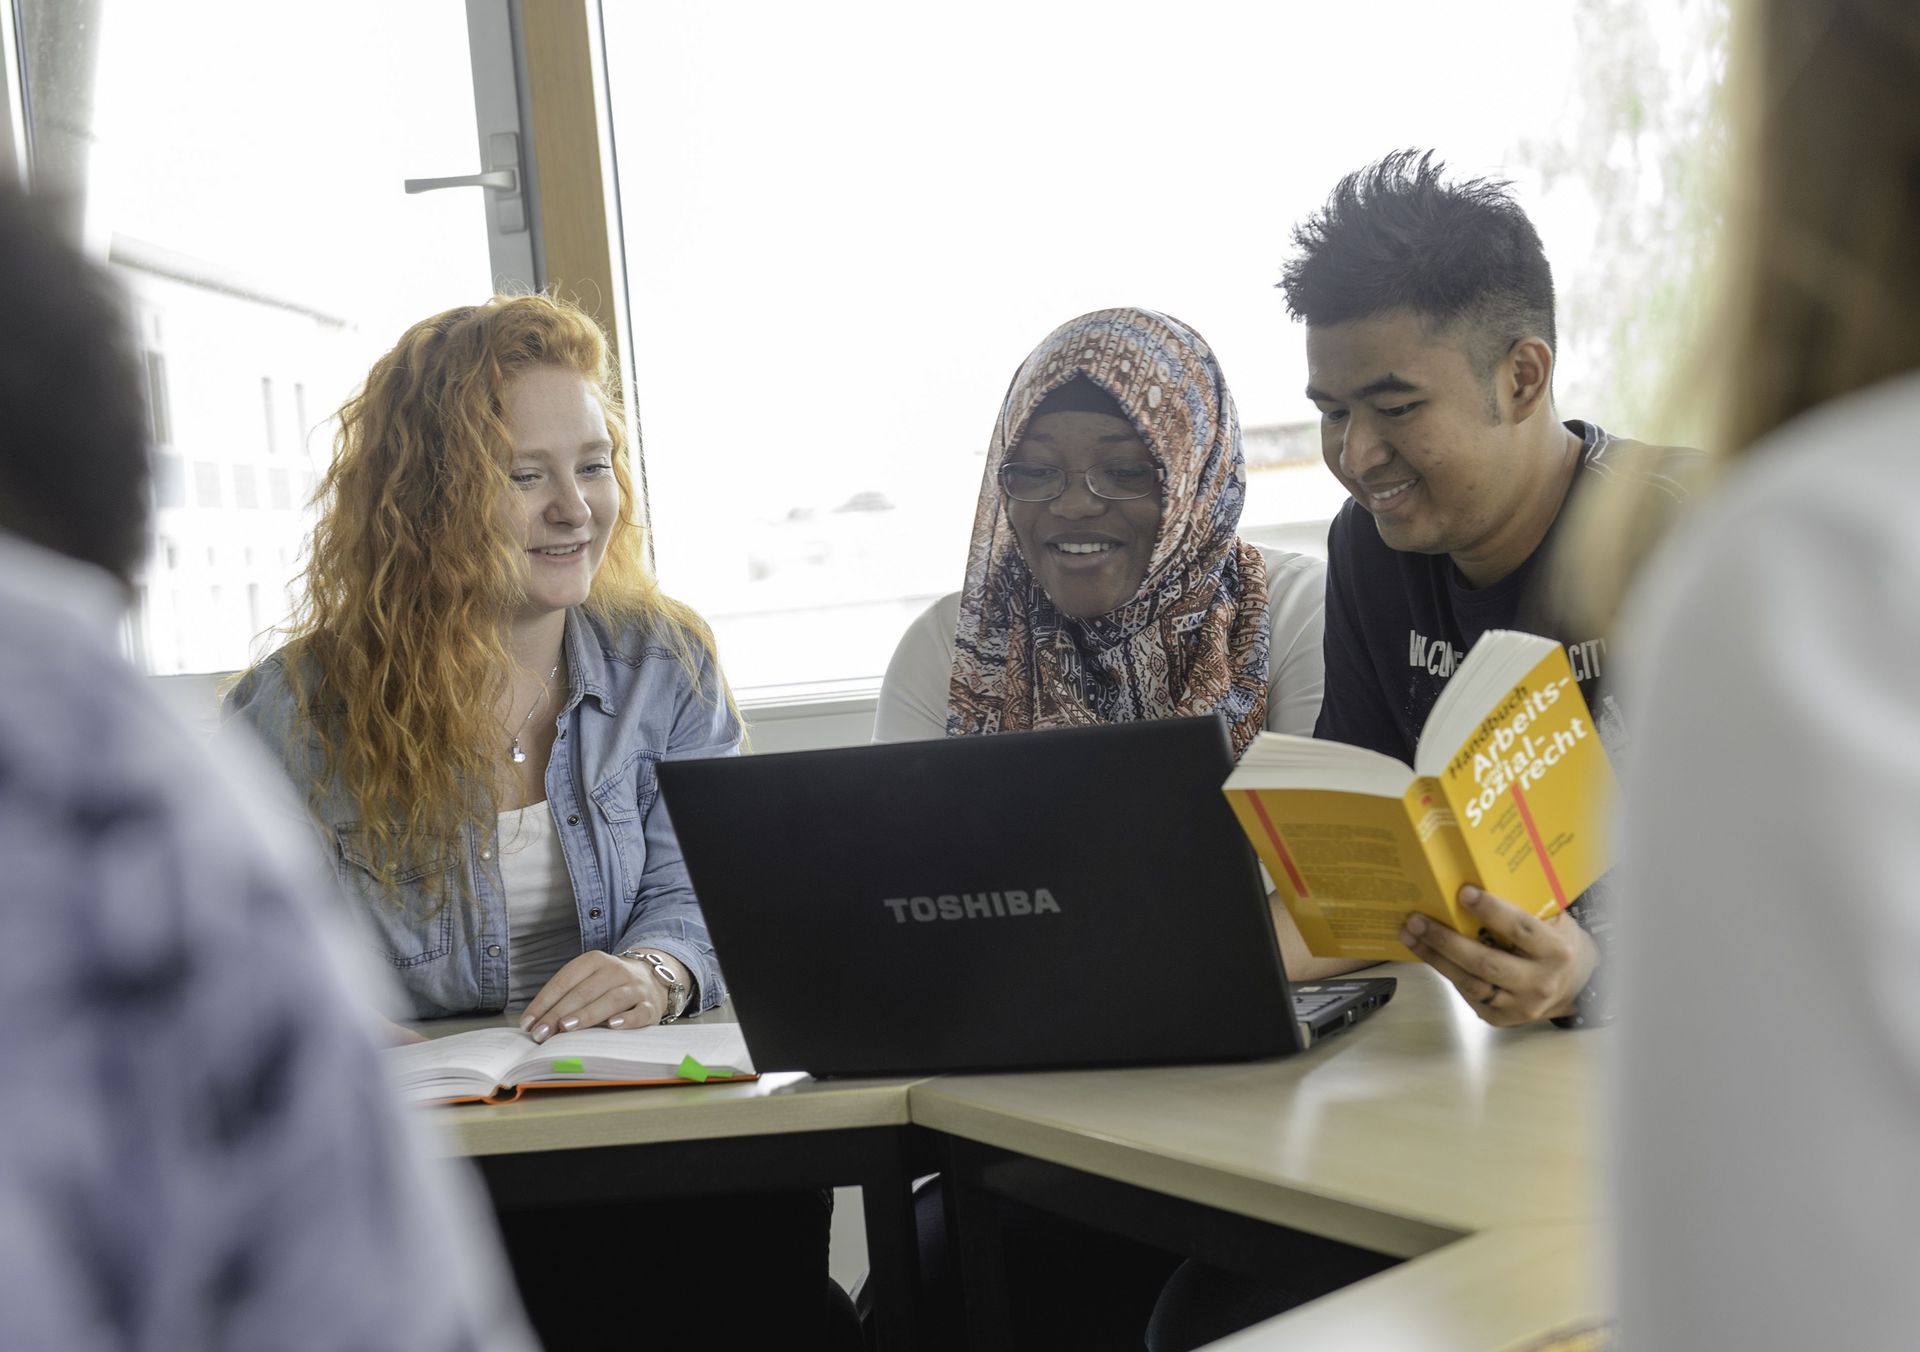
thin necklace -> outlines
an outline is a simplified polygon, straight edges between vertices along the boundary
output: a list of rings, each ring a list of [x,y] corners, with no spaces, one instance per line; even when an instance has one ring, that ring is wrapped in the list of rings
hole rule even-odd
[[[519,764],[525,762],[527,756],[520,742],[520,734],[524,732],[537,708],[545,701],[550,689],[551,682],[557,674],[559,662],[558,660],[543,683],[542,691],[513,735],[508,751],[509,758],[512,763]]]

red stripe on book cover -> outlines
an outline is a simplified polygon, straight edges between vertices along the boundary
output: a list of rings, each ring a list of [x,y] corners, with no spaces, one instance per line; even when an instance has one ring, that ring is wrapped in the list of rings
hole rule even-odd
[[[1511,791],[1532,847],[1547,879],[1559,909],[1564,910],[1568,905],[1568,899],[1554,869],[1519,785],[1514,784]]]
[[[1279,857],[1286,873],[1298,896],[1305,898],[1310,896],[1308,889],[1279,833],[1272,823],[1256,791],[1249,794],[1250,801]]]

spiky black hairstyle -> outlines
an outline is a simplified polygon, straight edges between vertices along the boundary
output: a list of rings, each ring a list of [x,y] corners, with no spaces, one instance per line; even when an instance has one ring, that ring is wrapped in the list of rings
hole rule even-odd
[[[1538,234],[1503,180],[1476,179],[1447,183],[1434,151],[1400,150],[1341,179],[1324,205],[1291,233],[1298,254],[1285,265],[1280,283],[1290,314],[1311,326],[1327,326],[1401,310],[1421,315],[1460,335],[1467,354],[1483,377],[1519,338],[1538,336],[1556,351],[1553,280]]]

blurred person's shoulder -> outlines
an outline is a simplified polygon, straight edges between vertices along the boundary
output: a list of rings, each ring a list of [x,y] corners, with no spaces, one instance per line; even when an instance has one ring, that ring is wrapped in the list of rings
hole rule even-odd
[[[280,788],[272,767],[249,745],[223,741],[217,749],[175,715],[118,651],[118,596],[106,575],[0,534],[0,686],[10,693],[0,704],[0,830],[12,839],[6,858],[44,872],[37,906],[9,908],[6,924],[43,931],[49,952],[79,946],[86,964],[117,956],[136,969],[170,951],[182,1001],[217,1000],[218,980],[197,988],[190,973],[255,938],[231,923],[236,915],[290,940],[325,922],[312,894],[317,881],[299,871],[310,855],[283,817],[270,809]],[[358,968],[350,963],[331,974],[369,996]],[[302,945],[309,954],[333,954],[332,940]]]
[[[1920,428],[1920,372],[1911,372],[1817,407],[1781,427],[1741,460],[1725,486],[1728,511],[1780,499],[1821,503],[1832,509],[1876,519],[1911,520],[1911,505],[1898,491],[1920,479],[1920,455],[1915,455],[1916,428]]]
[[[1920,428],[1920,372],[1913,372],[1829,402],[1799,416],[1756,443],[1748,453],[1718,468],[1721,476],[1695,512],[1688,513],[1686,540],[1774,523],[1853,524],[1861,545],[1903,549],[1920,547],[1920,539],[1910,529],[1912,506],[1907,491],[1920,482],[1920,456],[1914,453],[1916,428]]]
[[[90,821],[85,804],[142,804],[150,813],[166,778],[155,773],[158,764],[178,761],[189,776],[194,763],[188,734],[163,711],[119,653],[116,632],[122,601],[107,575],[0,532],[0,679],[9,696],[0,702],[0,784],[10,813],[64,817],[63,829],[79,830]]]
[[[1830,575],[1881,579],[1887,588],[1886,605],[1868,598],[1826,596],[1827,607],[1851,610],[1853,601],[1869,601],[1881,624],[1899,627],[1908,608],[1892,601],[1920,571],[1920,539],[1911,528],[1911,494],[1920,487],[1920,457],[1913,452],[1916,425],[1920,425],[1920,373],[1910,373],[1821,406],[1785,424],[1721,470],[1710,494],[1688,510],[1653,556],[1630,597],[1631,624],[1642,633],[1665,633],[1673,628],[1683,605],[1699,608],[1702,582],[1782,604],[1780,590],[1816,562]]]

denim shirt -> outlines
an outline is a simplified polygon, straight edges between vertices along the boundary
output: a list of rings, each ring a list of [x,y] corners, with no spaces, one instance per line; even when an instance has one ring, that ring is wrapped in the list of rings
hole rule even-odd
[[[575,897],[583,951],[651,947],[676,959],[693,976],[696,1008],[708,1009],[726,998],[726,988],[670,822],[659,800],[655,768],[661,760],[738,754],[742,735],[716,667],[703,656],[696,680],[659,636],[643,631],[612,632],[577,608],[567,611],[564,641],[570,687],[545,777],[547,800]],[[439,841],[410,840],[394,872],[400,895],[387,896],[373,877],[358,806],[336,779],[313,808],[314,823],[344,891],[357,902],[377,950],[394,969],[420,1018],[503,1010],[508,997],[511,942],[494,823]],[[304,791],[317,781],[324,767],[324,740],[341,707],[321,698],[302,711],[294,708],[281,651],[247,674],[225,700],[224,715],[249,721]],[[468,891],[436,907],[435,879],[452,862]]]

